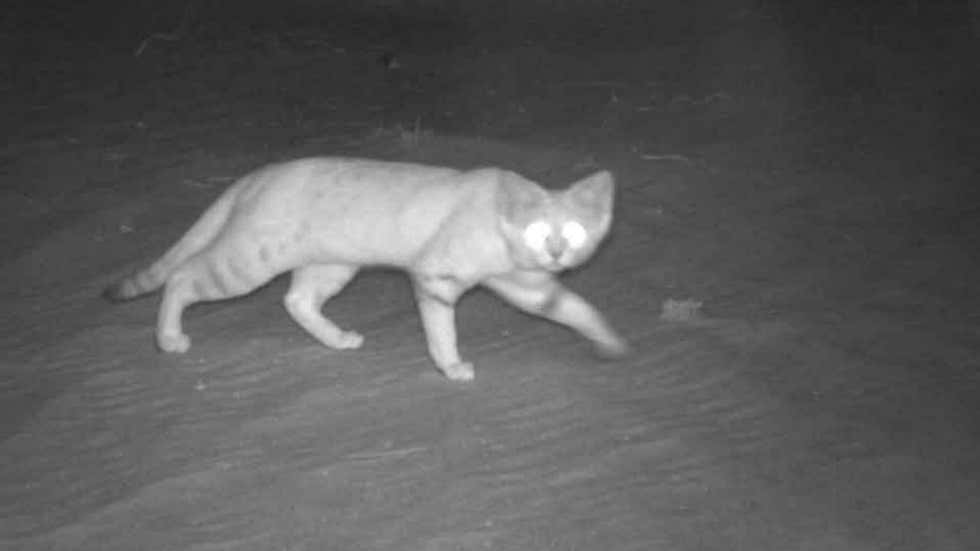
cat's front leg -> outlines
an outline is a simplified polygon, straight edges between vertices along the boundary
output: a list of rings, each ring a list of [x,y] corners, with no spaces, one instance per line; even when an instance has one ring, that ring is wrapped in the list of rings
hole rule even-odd
[[[474,379],[474,369],[472,363],[461,360],[458,352],[455,322],[455,304],[459,297],[467,288],[452,277],[418,276],[414,278],[417,302],[427,341],[429,353],[438,368],[447,378],[457,381],[469,381]]]
[[[628,343],[614,330],[599,311],[579,295],[562,286],[552,275],[542,272],[517,272],[484,280],[483,284],[508,302],[529,313],[543,317],[571,328],[591,341],[594,345],[598,355],[605,358],[615,359],[627,355],[630,350]]]

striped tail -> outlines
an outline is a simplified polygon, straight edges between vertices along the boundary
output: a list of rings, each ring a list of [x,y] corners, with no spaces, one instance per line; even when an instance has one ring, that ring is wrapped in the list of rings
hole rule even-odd
[[[223,228],[232,210],[235,194],[232,189],[228,191],[215,201],[177,242],[159,259],[148,267],[110,285],[101,294],[107,301],[118,302],[132,299],[155,291],[162,287],[173,272],[190,257],[207,247]]]

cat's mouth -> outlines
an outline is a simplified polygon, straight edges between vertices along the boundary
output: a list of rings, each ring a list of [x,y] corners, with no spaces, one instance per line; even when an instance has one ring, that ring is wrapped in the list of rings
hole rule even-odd
[[[557,259],[552,259],[544,263],[543,267],[550,272],[556,273],[562,271],[567,268]]]

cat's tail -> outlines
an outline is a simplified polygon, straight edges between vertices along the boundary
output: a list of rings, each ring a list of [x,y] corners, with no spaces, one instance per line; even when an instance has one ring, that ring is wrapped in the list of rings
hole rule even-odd
[[[161,257],[148,267],[118,281],[108,286],[101,295],[106,299],[115,302],[129,300],[155,291],[161,287],[175,270],[189,258],[207,247],[223,228],[229,217],[235,202],[235,192],[226,192],[213,203],[178,241]]]

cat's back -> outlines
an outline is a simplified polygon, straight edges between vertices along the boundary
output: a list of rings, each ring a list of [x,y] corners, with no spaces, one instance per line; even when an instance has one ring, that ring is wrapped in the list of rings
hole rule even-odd
[[[297,181],[315,182],[319,187],[357,186],[362,188],[380,186],[387,188],[413,188],[423,186],[445,184],[463,172],[452,168],[404,162],[386,161],[362,158],[334,157],[309,157],[268,165],[255,171],[252,176],[258,180]]]
[[[364,210],[375,211],[404,207],[416,202],[436,204],[448,200],[460,191],[459,187],[461,171],[450,168],[408,163],[339,157],[311,157],[266,165],[248,174],[229,190],[239,208],[239,213],[252,212],[267,214],[290,212],[294,214],[314,209],[323,215],[341,215]]]
[[[268,166],[255,172],[243,181],[238,204],[240,217],[249,219],[248,226],[273,228],[277,231],[304,236],[322,252],[348,256],[352,260],[367,263],[374,261],[399,264],[418,254],[423,246],[451,226],[458,232],[460,223],[486,225],[485,219],[490,213],[498,169],[481,169],[466,171],[443,167],[355,158],[320,157],[302,159]]]
[[[364,159],[324,158],[312,160],[306,168],[309,172],[304,179],[306,189],[303,194],[310,200],[309,206],[320,212],[342,213],[375,213],[389,217],[421,209],[432,217],[440,217],[453,208],[466,196],[473,192],[473,179],[465,172],[450,168],[409,163],[380,161]]]

